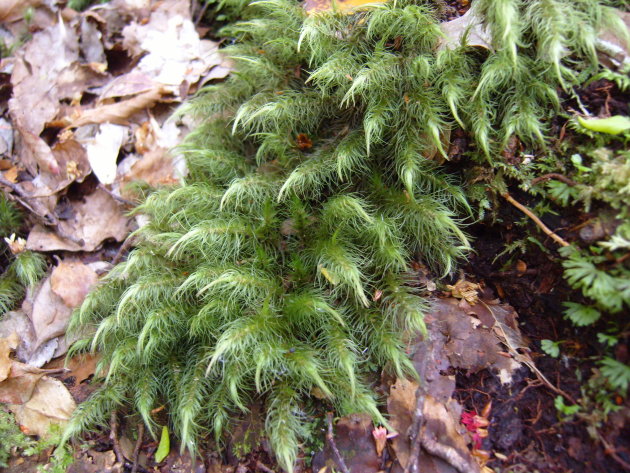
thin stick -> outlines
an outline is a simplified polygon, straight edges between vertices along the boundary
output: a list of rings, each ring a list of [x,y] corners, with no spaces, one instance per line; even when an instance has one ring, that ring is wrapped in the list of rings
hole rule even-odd
[[[412,424],[410,428],[410,442],[411,448],[408,463],[404,473],[418,473],[419,465],[420,448],[422,443],[421,439],[422,437],[421,433],[424,422],[423,409],[425,401],[425,397],[422,388],[419,387],[416,392],[416,404],[414,412]]]
[[[327,442],[333,453],[335,461],[343,473],[350,473],[336,445],[334,440],[333,429],[333,416],[332,412],[327,412],[326,416],[328,427],[326,437]]]
[[[136,442],[133,454],[133,466],[130,473],[136,473],[138,469],[138,458],[140,449],[142,444],[144,433],[144,425],[142,422],[138,424],[138,438]]]
[[[82,247],[85,243],[83,240],[68,234],[61,229],[59,219],[53,214],[49,213],[48,209],[45,208],[26,192],[17,184],[13,183],[8,180],[0,173],[0,184],[7,186],[15,192],[17,196],[12,196],[16,200],[33,214],[38,217],[45,226],[55,226],[57,234],[61,237],[74,243]]]
[[[262,471],[265,473],[275,473],[274,470],[273,470],[262,463],[263,462],[257,461],[256,463],[256,467],[257,469]]]
[[[113,411],[111,415],[110,424],[110,438],[113,444],[113,449],[116,456],[117,462],[122,465],[124,464],[124,457],[121,450],[118,438],[118,423],[117,412]]]
[[[120,262],[123,256],[125,251],[129,249],[130,246],[132,246],[134,238],[130,237],[125,240],[112,260],[112,265],[115,265]]]
[[[556,234],[545,225],[539,218],[523,205],[514,199],[510,194],[506,192],[502,195],[507,201],[527,215],[531,219],[538,225],[541,230],[559,244],[564,247],[569,246],[569,243]]]
[[[114,192],[101,183],[99,183],[97,187],[107,193],[115,200],[129,206],[135,207],[137,204],[131,201],[126,199],[119,195],[114,193]]]
[[[557,173],[550,173],[543,175],[533,179],[530,184],[533,186],[542,181],[546,181],[552,179],[556,179],[563,182],[568,185],[572,187],[576,186],[578,184],[569,178],[561,174]]]

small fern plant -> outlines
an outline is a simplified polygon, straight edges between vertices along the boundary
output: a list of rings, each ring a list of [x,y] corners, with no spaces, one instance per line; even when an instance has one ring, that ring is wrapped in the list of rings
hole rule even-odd
[[[405,335],[422,331],[424,302],[409,282],[410,262],[416,257],[441,274],[449,274],[470,247],[460,219],[470,212],[462,188],[436,164],[447,156],[448,132],[458,125],[471,131],[480,149],[489,156],[513,134],[542,145],[549,104],[557,104],[556,86],[572,83],[572,62],[583,56],[594,60],[594,36],[606,10],[594,0],[476,1],[494,38],[494,50],[485,52],[473,48],[441,49],[438,10],[431,2],[405,0],[372,7],[347,15],[334,11],[309,16],[294,0],[260,0],[242,10],[242,21],[225,28],[222,33],[235,41],[224,50],[238,65],[226,82],[207,87],[185,109],[201,123],[181,147],[190,168],[186,183],[179,188],[156,190],[134,213],[148,215],[151,221],[135,233],[136,246],[127,261],[115,267],[72,318],[71,330],[84,336],[70,352],[101,351],[105,384],[77,410],[66,432],[66,439],[106,420],[110,412],[122,405],[133,407],[154,434],[157,426],[151,411],[162,404],[168,407],[170,428],[180,438],[182,447],[195,451],[201,438],[211,431],[219,441],[231,418],[255,399],[266,404],[266,431],[281,468],[292,471],[304,429],[304,400],[313,393],[341,414],[368,412],[376,423],[386,424],[370,387],[366,368],[374,362],[400,376],[413,376],[414,370],[405,352]],[[241,0],[225,1],[240,9]]]

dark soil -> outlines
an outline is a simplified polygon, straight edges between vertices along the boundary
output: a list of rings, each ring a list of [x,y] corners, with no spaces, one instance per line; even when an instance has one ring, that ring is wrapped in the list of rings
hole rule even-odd
[[[497,459],[489,464],[497,471],[556,473],[618,472],[625,471],[622,464],[611,456],[612,450],[620,460],[630,463],[630,450],[626,449],[630,431],[630,425],[622,413],[612,414],[595,430],[596,418],[589,420],[561,419],[554,403],[555,393],[538,382],[535,374],[523,367],[512,385],[503,386],[497,377],[485,371],[469,376],[465,373],[458,373],[456,396],[466,409],[479,411],[492,400],[490,435],[484,440],[483,449],[504,455],[504,460]],[[519,314],[522,334],[530,339],[531,356],[545,377],[576,400],[582,397],[581,389],[596,367],[591,357],[599,354],[596,334],[602,327],[577,328],[563,317],[562,302],[579,297],[567,285],[562,276],[562,268],[553,241],[544,241],[547,253],[532,245],[525,254],[517,253],[496,258],[512,240],[524,237],[526,229],[514,225],[523,215],[509,205],[502,205],[495,224],[478,224],[470,229],[475,239],[474,252],[464,269],[470,278],[482,283],[503,301],[513,306]],[[565,214],[561,217],[548,218],[546,222],[551,228],[570,228],[589,217],[578,213],[571,215]],[[546,355],[539,348],[542,339],[563,340],[561,355],[558,360]],[[622,412],[628,412],[629,402],[616,395],[614,402],[626,405]],[[544,235],[532,225],[527,231],[543,240]],[[620,343],[622,350],[627,350],[628,339]],[[578,236],[565,232],[565,236],[571,240]],[[526,204],[526,198],[513,191]]]

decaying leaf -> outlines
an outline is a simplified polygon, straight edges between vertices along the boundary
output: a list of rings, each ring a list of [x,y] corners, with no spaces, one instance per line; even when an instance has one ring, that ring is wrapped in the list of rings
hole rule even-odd
[[[463,279],[458,280],[455,285],[447,285],[446,288],[451,291],[453,297],[460,299],[463,299],[470,304],[474,304],[478,302],[478,292],[480,288],[480,285],[466,280],[462,278]]]
[[[196,83],[214,67],[222,64],[224,58],[218,51],[218,44],[208,40],[200,40],[187,8],[182,9],[178,2],[166,1],[155,8],[146,24],[134,23],[123,29],[123,45],[133,56],[142,57],[133,71],[150,77],[176,96],[181,96],[179,87]]]
[[[418,459],[420,471],[424,473],[457,473],[461,465],[465,465],[465,471],[472,473],[479,471],[479,467],[468,448],[466,439],[459,427],[458,421],[461,409],[457,402],[450,398],[447,402],[440,402],[428,394],[423,396],[422,414],[423,424],[419,437],[424,442],[432,442],[436,450],[449,453],[454,464],[421,448]],[[395,468],[394,471],[402,471],[408,467],[412,450],[409,436],[417,403],[416,393],[419,386],[416,382],[403,379],[398,379],[395,384],[391,386],[388,401],[388,412],[390,416],[390,424],[401,434],[392,440],[392,447],[395,453],[399,468]]]
[[[350,472],[355,473],[377,473],[380,469],[380,459],[377,454],[372,432],[374,427],[369,416],[365,414],[353,414],[339,419],[334,428],[335,443]],[[319,471],[324,467],[326,472],[341,471],[335,461],[329,445],[327,444],[322,452],[317,453],[313,459],[313,471]]]
[[[86,109],[78,112],[74,116],[66,117],[63,121],[68,128],[74,128],[91,124],[96,124],[111,123],[124,125],[128,124],[129,118],[136,113],[151,107],[169,92],[161,86],[137,95],[132,98],[111,104],[102,105],[95,108]]]
[[[90,290],[96,283],[98,279],[97,273],[89,266],[79,261],[62,261],[53,271],[50,277],[52,292],[59,296],[66,305],[71,308],[78,307],[83,301]]]
[[[475,4],[474,2],[470,9],[462,16],[448,22],[442,23],[440,27],[444,35],[440,42],[438,49],[454,49],[460,46],[464,43],[468,46],[479,47],[490,49],[491,39],[490,35],[486,30],[479,16],[476,12]]]
[[[42,3],[42,0],[3,0],[0,4],[0,22],[9,22],[18,20],[23,18],[25,10],[30,7],[35,7]]]
[[[30,399],[39,380],[47,373],[57,372],[59,370],[43,370],[20,362],[15,360],[11,357],[11,353],[15,351],[20,343],[20,339],[16,332],[10,335],[10,336],[0,339],[0,402],[4,403],[21,404],[26,402]]]
[[[57,250],[78,251],[94,251],[105,239],[112,238],[118,241],[124,240],[128,233],[128,223],[118,203],[106,191],[98,190],[92,194],[85,197],[84,202],[72,202],[72,218],[62,221],[59,226],[65,235],[71,235],[78,241],[83,240],[83,246],[58,236],[53,230],[36,224],[29,234],[27,241],[27,249],[38,251],[53,251]]]
[[[44,437],[49,436],[51,425],[58,425],[63,426],[69,419],[76,407],[74,400],[62,382],[54,378],[43,376],[36,385],[32,395],[28,401],[22,404],[8,404],[9,409],[14,413],[16,420],[21,426],[23,431],[29,434]]]
[[[11,352],[15,350],[19,343],[19,338],[17,334],[13,332],[9,337],[0,339],[0,382],[4,381],[9,375],[11,368],[12,360],[11,362],[10,356]]]
[[[100,125],[96,134],[91,140],[84,142],[87,154],[87,158],[94,173],[101,183],[106,184],[111,184],[116,180],[117,164],[117,159],[127,131],[125,127],[109,123],[105,123]]]

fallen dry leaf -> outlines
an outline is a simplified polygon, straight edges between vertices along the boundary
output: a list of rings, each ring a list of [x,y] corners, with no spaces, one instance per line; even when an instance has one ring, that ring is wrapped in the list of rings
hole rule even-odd
[[[512,375],[521,365],[513,359],[505,357],[502,345],[502,338],[497,335],[498,324],[487,303],[482,301],[474,305],[462,308],[462,304],[453,298],[439,300],[435,302],[431,311],[431,317],[441,332],[448,340],[444,347],[445,352],[451,366],[473,372],[488,368],[496,371],[503,383],[509,383]],[[519,332],[515,320],[516,314],[510,306],[503,306],[497,305],[497,314],[511,336],[523,343]]]
[[[148,76],[166,88],[175,96],[185,95],[188,86],[197,82],[213,68],[223,63],[223,56],[218,51],[218,43],[208,40],[201,40],[190,17],[189,8],[182,8],[182,2],[168,0],[157,5],[146,24],[133,23],[123,29],[123,45],[134,57],[142,57],[133,71]],[[184,85],[184,95],[180,92]]]
[[[116,178],[118,156],[126,135],[127,131],[126,127],[109,123],[105,123],[100,125],[96,134],[92,139],[82,142],[86,146],[87,158],[91,166],[92,170],[101,183],[106,184],[112,184]]]
[[[118,203],[106,192],[100,189],[84,198],[84,202],[72,202],[72,218],[61,221],[59,226],[65,235],[71,235],[78,241],[83,240],[83,246],[67,240],[55,234],[53,230],[36,224],[29,234],[27,241],[27,249],[38,251],[53,251],[57,250],[78,251],[94,251],[105,239],[112,238],[118,241],[124,240],[128,233],[128,223]]]
[[[39,286],[32,297],[32,304],[29,297],[23,306],[33,325],[35,337],[33,351],[35,351],[48,341],[65,334],[68,323],[73,310],[81,304],[89,291],[98,280],[98,276],[93,269],[79,261],[62,261]]]
[[[441,39],[438,49],[454,49],[462,45],[462,39],[465,38],[467,46],[480,47],[490,49],[491,37],[485,28],[480,17],[476,12],[475,3],[473,3],[470,9],[462,16],[448,22],[441,23],[440,27],[444,35]]]
[[[54,378],[43,376],[36,385],[32,395],[28,401],[22,404],[9,404],[8,408],[13,412],[17,421],[25,433],[42,437],[48,437],[52,425],[65,426],[76,407],[76,403],[62,382]]]
[[[111,123],[124,125],[128,123],[129,118],[136,113],[151,107],[169,92],[161,86],[137,95],[130,99],[111,104],[103,105],[93,108],[80,111],[74,116],[65,118],[64,122],[68,128],[74,128],[86,125],[92,124]]]
[[[68,359],[60,357],[46,364],[46,369],[61,369],[65,367],[66,371],[63,378],[73,377],[75,384],[79,384],[94,374],[98,363],[100,360],[100,354],[80,354]]]
[[[90,267],[79,261],[62,261],[53,271],[50,277],[51,281],[51,288],[54,293],[59,296],[68,307],[73,308],[78,307],[83,301],[90,290],[96,283],[98,279],[97,273]]]
[[[73,310],[66,305],[60,297],[55,294],[52,290],[50,277],[44,280],[37,291],[34,298],[32,308],[32,313],[28,315],[33,324],[36,338],[35,345],[35,349],[39,348],[42,344],[65,333],[68,322]]]
[[[422,409],[423,425],[420,435],[427,440],[433,440],[445,450],[452,452],[459,462],[466,465],[466,471],[471,473],[479,471],[479,467],[468,449],[466,439],[458,429],[458,421],[461,408],[457,402],[450,398],[447,403],[439,401],[427,394],[424,398]],[[417,402],[416,395],[419,385],[415,382],[399,378],[391,388],[387,403],[390,423],[400,434],[392,440],[392,447],[396,455],[398,467],[392,471],[401,471],[407,468],[410,460],[411,446],[409,435],[413,420]],[[459,469],[445,460],[429,453],[421,448],[419,459],[419,471],[426,473],[456,473]]]
[[[146,74],[134,71],[128,73],[117,77],[103,87],[93,91],[99,94],[99,101],[102,102],[107,99],[125,97],[141,94],[159,88],[159,84]]]
[[[25,10],[30,7],[35,7],[41,4],[43,0],[2,0],[0,3],[0,22],[10,22],[23,19]]]
[[[41,377],[48,373],[57,372],[60,370],[44,370],[22,363],[11,358],[11,353],[16,350],[19,344],[20,340],[17,333],[13,333],[7,337],[0,339],[0,403],[6,403],[19,404],[27,402],[31,397],[37,384]]]
[[[0,339],[0,382],[4,381],[8,377],[11,370],[12,360],[10,359],[10,355],[17,347],[19,343],[19,337],[16,333],[12,333],[9,337]]]
[[[377,454],[372,434],[373,426],[371,419],[367,414],[352,414],[339,419],[334,428],[334,436],[336,445],[350,472],[355,473],[376,473],[380,471],[380,459]],[[313,471],[318,471],[322,468],[327,467],[329,472],[340,470],[334,459],[328,443],[322,452],[317,453],[313,458]]]

